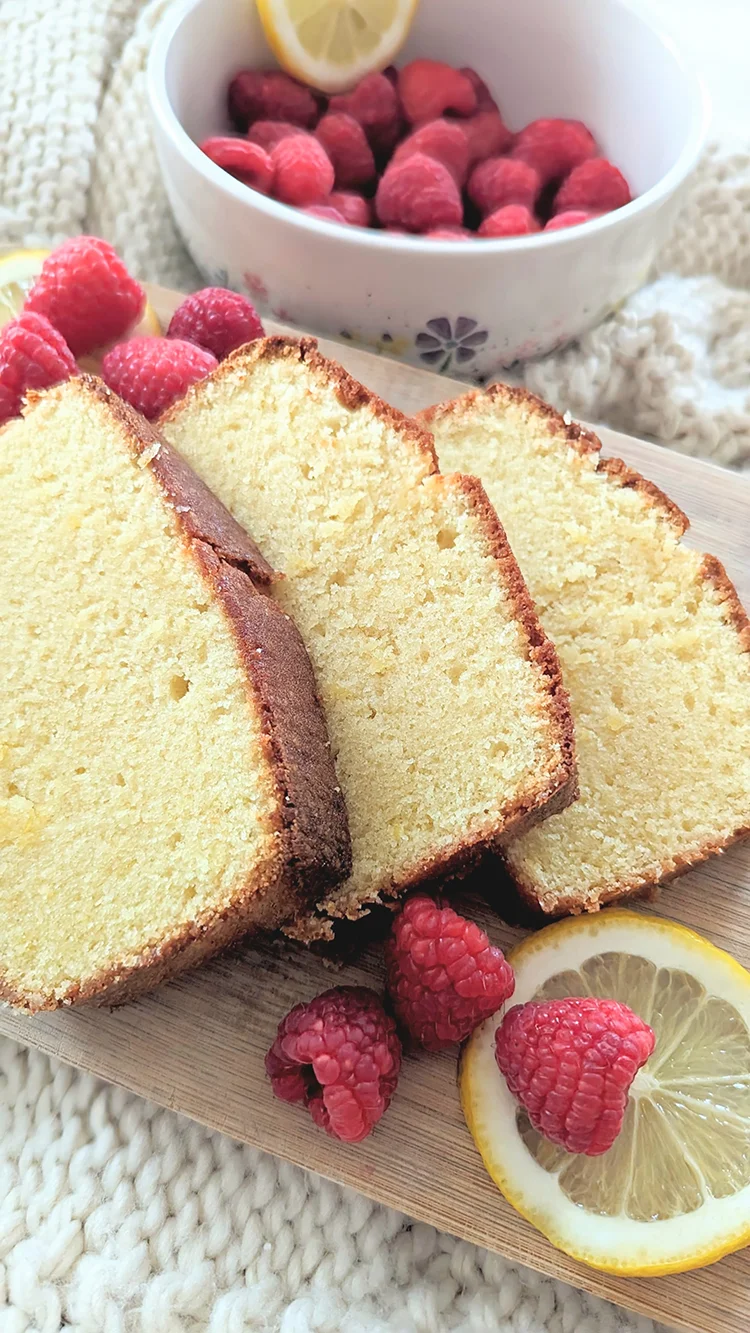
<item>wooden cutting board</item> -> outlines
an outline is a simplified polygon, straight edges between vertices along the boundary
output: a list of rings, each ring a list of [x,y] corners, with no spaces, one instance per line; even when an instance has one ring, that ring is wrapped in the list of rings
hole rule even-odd
[[[113,1012],[90,1009],[30,1017],[0,1009],[0,1032],[248,1143],[339,1181],[403,1212],[673,1326],[705,1333],[732,1333],[750,1327],[750,1249],[695,1273],[655,1279],[623,1279],[593,1272],[561,1254],[507,1205],[488,1177],[462,1120],[455,1084],[455,1056],[410,1056],[404,1064],[397,1095],[381,1127],[363,1144],[348,1148],[315,1129],[306,1113],[274,1101],[264,1076],[263,1057],[286,1009],[331,984],[382,984],[382,968],[377,948],[332,978],[318,958],[289,946],[266,944],[237,950],[145,998]],[[691,541],[721,558],[750,606],[750,479],[603,429],[604,453],[619,455],[665,489],[692,519]],[[695,928],[750,967],[750,843],[712,861],[666,888],[653,910]],[[462,384],[344,345],[321,342],[321,349],[340,360],[358,379],[408,413],[465,390]],[[471,901],[471,912],[503,948],[522,933],[502,925],[480,901]],[[160,316],[167,320],[180,297],[156,287],[149,294]]]

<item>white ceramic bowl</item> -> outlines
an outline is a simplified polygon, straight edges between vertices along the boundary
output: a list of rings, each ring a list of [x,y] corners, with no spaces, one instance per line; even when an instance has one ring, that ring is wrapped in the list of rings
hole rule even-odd
[[[707,107],[701,84],[667,41],[619,0],[423,0],[399,65],[419,55],[474,67],[489,84],[511,129],[543,115],[580,118],[593,129],[605,153],[624,171],[636,197],[630,205],[581,227],[528,237],[489,241],[440,242],[333,225],[288,208],[236,182],[200,152],[195,141],[227,130],[225,99],[228,80],[240,68],[274,65],[251,0],[190,0],[167,15],[155,39],[147,73],[157,148],[175,221],[205,280],[247,291],[263,310],[299,327],[376,347],[419,365],[479,380],[516,360],[545,353],[594,325],[643,282],[678,210],[680,191],[700,152],[706,131]]]

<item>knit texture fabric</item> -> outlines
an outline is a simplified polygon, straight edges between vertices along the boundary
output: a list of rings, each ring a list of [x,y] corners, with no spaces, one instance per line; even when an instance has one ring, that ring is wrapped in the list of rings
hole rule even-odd
[[[0,1333],[295,1333],[656,1333],[656,1325],[380,1207],[347,1190],[221,1136],[0,1038]],[[201,283],[172,225],[150,139],[144,68],[151,36],[169,0],[0,0],[0,245],[49,245],[85,229],[108,236],[138,276],[187,290]],[[707,154],[654,280],[607,321],[575,345],[521,371],[526,384],[562,408],[736,467],[750,467],[750,152],[714,148]]]

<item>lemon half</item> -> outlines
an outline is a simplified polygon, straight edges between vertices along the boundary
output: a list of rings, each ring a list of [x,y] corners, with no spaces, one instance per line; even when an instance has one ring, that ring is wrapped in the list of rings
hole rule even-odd
[[[417,5],[417,0],[257,0],[257,7],[268,42],[282,67],[300,80],[324,92],[333,93],[349,89],[368,73],[388,65],[405,40]]]
[[[621,909],[555,923],[523,941],[509,956],[517,976],[513,1003],[591,994],[624,1002],[655,1029],[655,1052],[634,1081],[622,1131],[608,1153],[595,1157],[569,1154],[538,1135],[511,1094],[495,1063],[494,1037],[501,1015],[496,1015],[476,1030],[463,1053],[459,1082],[464,1115],[488,1171],[509,1202],[560,1249],[590,1266],[617,1274],[645,1276],[678,1272],[706,1265],[750,1242],[750,972],[691,930],[660,918]]]
[[[0,329],[20,313],[27,295],[50,251],[43,249],[21,249],[0,254]],[[160,322],[152,306],[147,302],[140,320],[127,336],[146,335],[158,336],[162,332]],[[79,363],[82,369],[98,373],[101,365],[101,353],[80,358]]]

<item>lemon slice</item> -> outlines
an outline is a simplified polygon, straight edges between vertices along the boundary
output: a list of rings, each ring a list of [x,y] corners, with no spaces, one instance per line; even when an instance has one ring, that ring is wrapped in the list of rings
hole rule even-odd
[[[494,1038],[501,1014],[478,1027],[463,1052],[459,1082],[465,1118],[489,1173],[509,1202],[563,1251],[596,1268],[620,1274],[644,1276],[683,1271],[708,1264],[750,1242],[750,974],[733,959],[690,930],[658,917],[617,910],[559,922],[524,940],[509,956],[517,976],[513,1003],[585,995],[622,1000],[654,1028],[656,1039],[655,1053],[635,1078],[622,1131],[609,1151],[596,1158],[569,1154],[538,1135],[509,1091],[495,1063]]]
[[[300,80],[324,92],[333,93],[352,88],[364,75],[387,66],[406,39],[418,0],[257,0],[258,10],[268,42],[282,67]]]
[[[0,329],[20,313],[27,294],[50,251],[43,249],[22,249],[0,254]]]
[[[0,254],[0,329],[19,314],[28,293],[50,251],[45,249],[22,249]],[[141,319],[127,336],[146,335],[158,336],[162,332],[159,319],[152,306],[147,302]],[[80,368],[98,373],[103,353],[95,353],[79,359]]]

